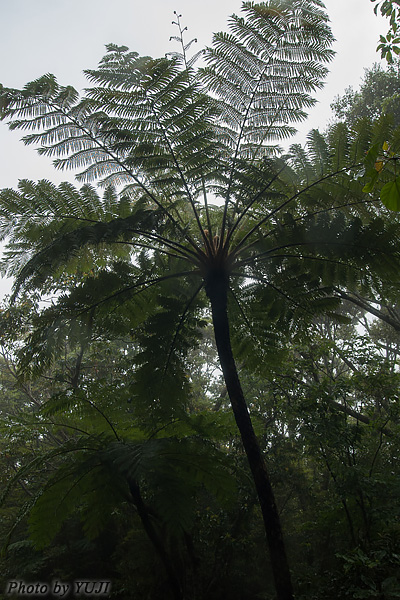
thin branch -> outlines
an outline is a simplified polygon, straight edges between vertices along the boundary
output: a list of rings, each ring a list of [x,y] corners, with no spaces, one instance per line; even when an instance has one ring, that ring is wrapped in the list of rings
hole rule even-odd
[[[200,252],[198,248],[196,252],[187,248],[181,244],[170,239],[155,233],[149,232],[144,231],[139,229],[132,229],[128,228],[127,231],[141,235],[146,238],[153,239],[159,241],[167,247],[169,247],[174,250],[181,253],[183,257],[190,260],[189,256],[191,255],[197,259],[196,261],[190,261],[194,264],[198,264],[198,260],[201,260],[205,253]]]
[[[378,445],[373,457],[373,458],[369,472],[369,476],[371,479],[373,471],[378,455],[383,444],[383,435],[384,431],[382,430],[385,428],[382,428],[380,432],[380,437]]]
[[[33,495],[32,492],[28,489],[26,485],[21,479],[17,479],[17,481],[20,486],[25,493],[30,497],[34,496]],[[14,471],[14,472],[18,474],[18,470],[16,466],[12,460],[7,460],[8,463]]]
[[[75,480],[71,486],[64,495],[59,502],[57,507],[53,510],[55,514],[57,511],[70,493],[80,482],[83,479],[90,473],[97,468],[102,466],[101,462],[100,462],[93,465],[86,471],[76,480]],[[49,489],[64,479],[70,477],[72,473],[68,473],[62,478],[60,478],[45,488]]]
[[[210,216],[208,203],[207,194],[204,177],[203,175],[201,178],[202,183],[202,187],[204,203],[206,214],[207,223],[210,239],[214,238],[213,237],[213,235]]]
[[[380,201],[376,199],[370,199],[366,200],[364,199],[359,201],[349,203],[349,202],[339,205],[333,206],[323,209],[318,210],[310,213],[307,213],[293,219],[294,224],[295,223],[308,219],[317,215],[326,213],[331,211],[354,206],[368,204],[375,204]],[[263,240],[267,239],[270,236],[277,232],[277,226],[276,228],[271,229],[265,234],[262,237]],[[258,241],[249,244],[245,249],[248,250],[258,243]],[[264,193],[265,189],[259,194]]]
[[[170,421],[169,422],[164,424],[157,428],[151,433],[147,439],[147,441],[153,439],[156,435],[170,426],[175,424],[181,421],[181,418],[175,418]]]
[[[193,251],[179,243],[154,233],[139,229],[132,229],[128,228],[127,231],[152,239],[159,240],[168,247],[173,247],[177,252],[179,248],[182,254],[185,257],[190,254],[198,259],[199,254],[198,251]],[[103,225],[113,221],[104,222],[104,221],[86,218],[68,215],[53,213],[53,217],[60,219],[68,220],[81,221],[94,224],[95,225]],[[35,216],[46,217],[49,215],[35,213]]]
[[[333,345],[334,350],[339,357],[347,366],[354,373],[358,375],[360,374],[360,371],[351,360],[346,357],[344,353],[340,350],[336,344],[334,342],[334,347]]]
[[[18,384],[22,389],[22,391],[26,394],[30,401],[38,407],[42,407],[42,403],[35,398],[27,386],[23,383],[15,370],[11,368],[8,357],[7,357],[3,348],[2,349],[1,353],[4,359],[5,365],[8,371],[12,377],[16,380]]]
[[[331,399],[328,399],[329,404],[330,404],[338,410],[346,414],[367,425],[371,425],[374,421],[367,416],[354,410],[347,406],[342,405],[342,404]],[[380,433],[385,435],[389,437],[393,437],[394,433],[385,426],[379,428]]]
[[[216,412],[220,410],[221,407],[223,402],[227,395],[227,388],[225,384],[222,387],[218,398],[211,410]]]
[[[193,264],[198,264],[193,260],[192,260],[187,257],[183,255],[176,254],[155,246],[148,244],[137,242],[133,242],[117,240],[110,240],[109,243],[119,245],[126,245],[130,246],[134,248],[139,248],[151,250],[163,254],[167,256],[181,260],[187,260]]]
[[[339,297],[352,303],[364,310],[377,317],[381,320],[387,323],[393,327],[396,331],[400,331],[400,323],[388,315],[386,315],[379,310],[374,308],[370,303],[363,299],[358,298],[354,295],[351,295],[343,291],[338,288],[334,288]]]

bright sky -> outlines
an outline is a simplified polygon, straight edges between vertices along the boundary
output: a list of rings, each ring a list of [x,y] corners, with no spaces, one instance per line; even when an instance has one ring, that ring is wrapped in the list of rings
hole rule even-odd
[[[81,89],[87,84],[81,70],[95,67],[105,52],[104,45],[110,42],[127,46],[143,55],[162,56],[167,52],[177,49],[168,37],[177,33],[172,23],[174,10],[183,15],[182,23],[188,27],[187,41],[194,37],[198,39],[196,50],[210,44],[213,31],[225,30],[227,17],[234,12],[238,13],[242,4],[239,0],[136,0],[4,0],[1,5],[0,44],[0,82],[7,87],[19,87],[45,73],[54,73],[60,83]],[[313,109],[307,122],[301,126],[301,130],[295,141],[302,143],[310,128],[324,128],[330,117],[330,103],[350,85],[358,87],[366,67],[371,67],[379,58],[375,51],[379,34],[387,31],[386,20],[374,15],[371,0],[324,0],[336,40],[334,48],[338,54],[330,66],[330,73],[324,89],[318,93],[319,104]],[[37,156],[32,147],[25,147],[19,142],[20,132],[9,132],[5,124],[0,123],[0,188],[15,187],[21,178],[39,179],[46,178],[56,182],[66,179],[66,174],[55,172],[46,158]],[[0,282],[0,298],[9,288],[9,282]]]

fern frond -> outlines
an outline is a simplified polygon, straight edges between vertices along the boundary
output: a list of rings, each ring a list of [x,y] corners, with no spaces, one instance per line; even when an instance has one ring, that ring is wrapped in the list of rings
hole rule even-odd
[[[219,105],[222,119],[231,132],[233,148],[240,157],[245,147],[247,156],[252,149],[254,157],[264,154],[273,140],[280,139],[293,131],[288,125],[304,118],[303,107],[311,107],[314,101],[310,94],[319,87],[327,69],[321,64],[333,58],[329,47],[333,39],[327,24],[327,19],[319,2],[297,3],[282,1],[261,3],[245,2],[243,6],[244,17],[232,16],[229,25],[231,33],[219,33],[214,36],[212,47],[207,49],[205,56],[208,67],[201,72],[205,83],[222,101]],[[263,132],[257,133],[256,124],[263,124]]]

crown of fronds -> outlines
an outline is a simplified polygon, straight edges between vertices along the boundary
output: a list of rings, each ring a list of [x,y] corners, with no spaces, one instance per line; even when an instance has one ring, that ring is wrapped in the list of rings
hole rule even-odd
[[[98,180],[103,184],[129,185],[131,192],[147,190],[150,197],[174,198],[199,194],[205,178],[220,177],[226,158],[238,156],[255,158],[269,149],[272,142],[286,137],[293,132],[291,124],[305,117],[304,108],[309,108],[314,102],[310,94],[318,88],[327,71],[324,65],[333,56],[329,47],[333,40],[321,2],[316,0],[300,1],[277,0],[258,4],[248,2],[243,4],[243,17],[233,16],[229,24],[230,33],[215,34],[212,47],[207,49],[205,56],[208,66],[195,76],[192,66],[177,59],[141,57],[124,46],[107,45],[108,51],[96,70],[86,70],[89,81],[95,85],[81,100],[73,87],[61,87],[51,74],[29,83],[22,91],[3,89],[1,96],[2,117],[12,117],[11,127],[32,131],[23,140],[28,144],[40,144],[39,152],[55,158],[55,167],[81,170],[78,179],[82,181]]]

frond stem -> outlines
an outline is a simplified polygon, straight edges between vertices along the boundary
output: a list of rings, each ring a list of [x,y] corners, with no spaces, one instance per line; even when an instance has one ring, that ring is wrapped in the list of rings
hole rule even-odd
[[[254,334],[252,326],[239,300],[236,295],[232,289],[233,288],[229,288],[228,292],[231,294],[236,304],[237,305],[246,325],[251,336],[256,345],[260,345]]]
[[[84,397],[84,400],[90,404],[104,419],[108,424],[113,432],[117,440],[117,441],[121,441],[115,428],[110,420],[100,408],[93,402],[88,398]]]
[[[225,201],[221,230],[221,241],[224,238],[228,208],[230,200],[231,188],[232,187],[234,171],[239,153],[242,138],[244,134],[244,130],[255,96],[271,60],[271,57],[270,59],[261,72],[255,86],[248,103],[244,117],[240,128],[230,173],[228,183],[228,187]]]
[[[346,167],[322,177],[314,182],[301,189],[270,212],[253,227],[243,238],[233,252],[233,255],[236,256],[249,238],[265,223],[274,215],[280,211],[290,203],[301,195],[322,182],[352,169],[359,167],[360,163]],[[244,250],[247,250],[255,244],[253,243],[245,247]]]
[[[180,318],[170,347],[162,376],[162,381],[165,376],[170,362],[177,338],[185,319],[187,313],[192,303],[200,292],[204,285],[203,280],[197,288],[194,293],[188,301]]]
[[[170,252],[167,250],[162,249],[155,246],[148,244],[138,242],[134,242],[115,240],[111,240],[109,244],[126,245],[131,246],[135,248],[139,248],[151,250],[164,254],[172,258],[180,259],[181,260],[186,258],[184,256]],[[187,258],[193,264],[198,264],[193,261]]]
[[[276,251],[281,250],[288,248],[304,246],[329,246],[352,247],[355,245],[341,242],[292,242],[294,243],[285,244],[273,248],[258,255],[254,256],[248,257],[238,262],[237,264],[245,264],[250,263],[255,260],[257,260],[261,257],[269,257],[273,258],[279,255],[272,254]],[[329,260],[322,257],[314,257],[323,260]],[[358,245],[358,248],[362,247]]]
[[[187,182],[180,165],[173,148],[171,144],[166,131],[159,117],[155,112],[153,107],[154,114],[162,131],[165,140],[171,154],[173,160],[177,169],[181,180],[183,184],[187,194],[199,231],[203,239],[206,248],[209,255],[212,251],[212,247],[208,237],[205,233],[198,214],[193,197],[189,189]]]
[[[254,275],[249,274],[248,276],[246,273],[246,278],[252,279],[256,281],[260,281],[273,289],[287,300],[296,307],[311,315],[313,314],[307,309],[306,309],[279,288],[273,284],[268,280],[262,277]],[[243,277],[243,274],[236,274],[239,275]]]
[[[95,303],[81,311],[76,316],[80,316],[93,309],[123,294],[144,286],[144,289],[147,289],[152,286],[167,280],[171,279],[195,274],[195,271],[186,271],[172,274],[147,280],[143,282],[139,282],[132,286],[127,287],[112,294]]]
[[[195,252],[175,241],[158,234],[138,229],[128,229],[126,230],[136,234],[142,235],[144,238],[153,239],[159,241],[166,246],[180,253],[182,257],[186,258],[190,260],[190,255],[197,259],[196,261],[192,260],[190,261],[194,264],[198,264],[198,260],[202,258],[202,254],[197,248],[197,252]]]
[[[116,154],[115,154],[95,137],[90,130],[85,127],[77,120],[65,111],[62,107],[49,103],[48,104],[50,107],[61,112],[61,114],[87,135],[89,139],[115,161],[118,166],[131,177],[139,186],[142,190],[166,215],[170,220],[179,230],[188,242],[197,250],[197,246],[194,240],[189,236],[187,234],[168,210],[154,195],[133,171],[127,167],[119,158]]]
[[[298,258],[304,260],[313,260],[322,262],[326,262],[339,265],[348,267],[358,272],[362,272],[362,269],[360,268],[341,261],[314,256],[301,254],[280,254],[269,256],[269,252],[265,252],[255,257],[248,261],[244,260],[237,263],[238,265],[245,264],[254,260],[260,262],[268,259],[283,258]]]
[[[235,231],[238,227],[241,221],[245,216],[246,214],[258,200],[270,187],[278,178],[282,172],[286,169],[287,165],[284,165],[274,176],[268,183],[251,201],[245,208],[239,216],[235,223],[230,231],[228,231],[227,238],[227,242],[231,239]]]

